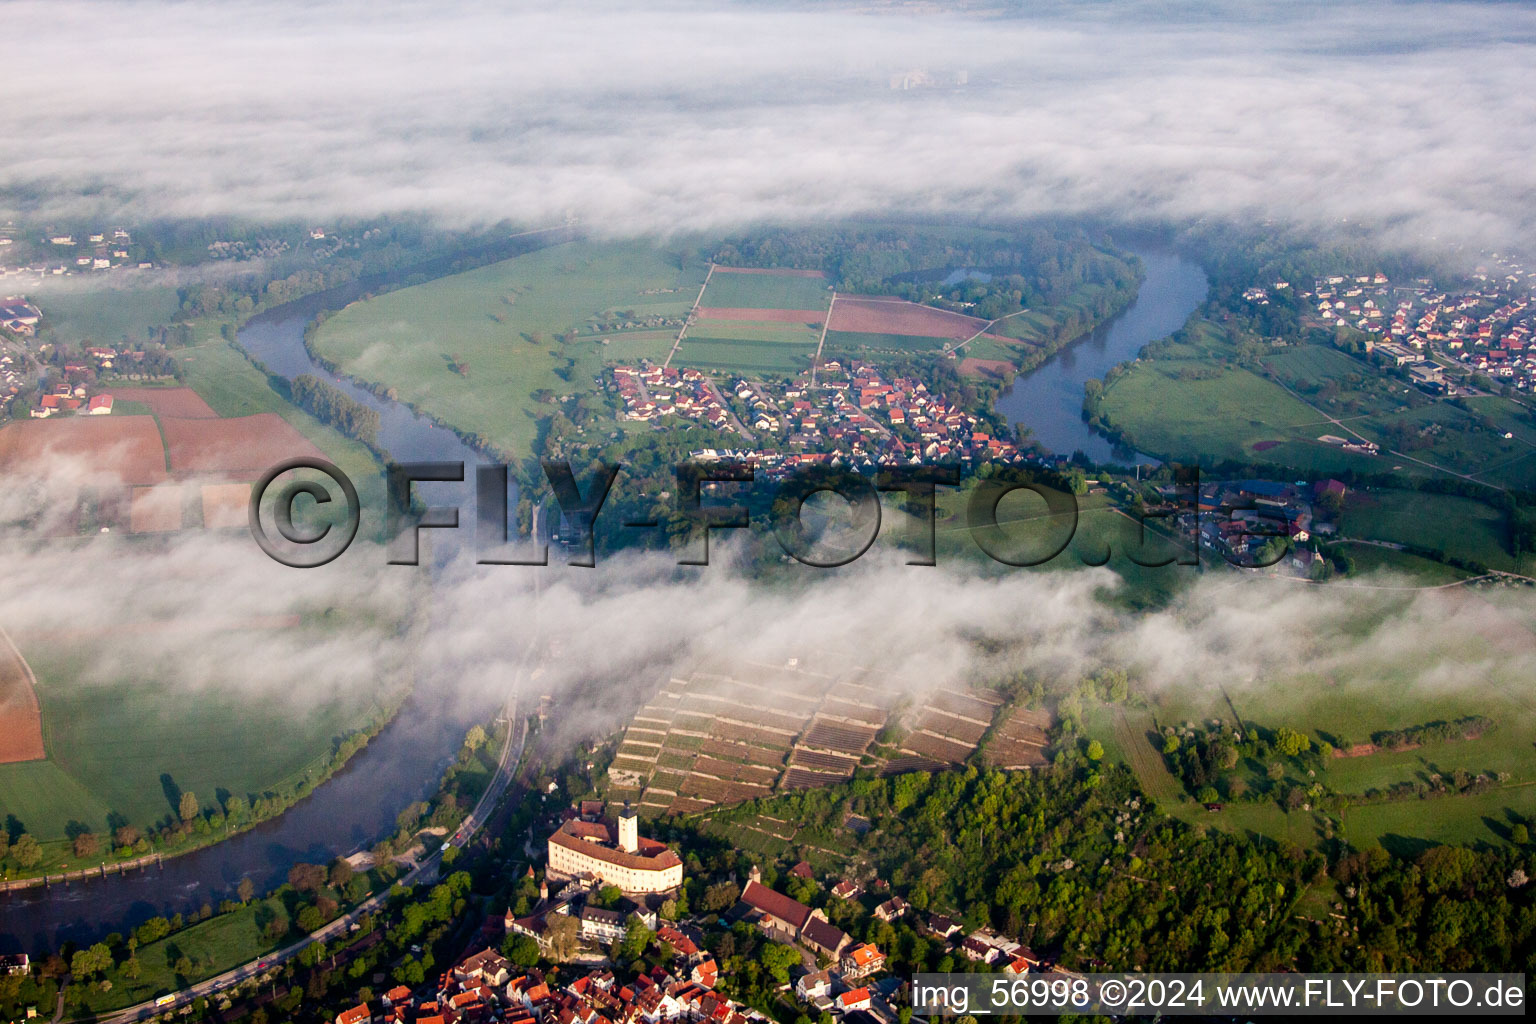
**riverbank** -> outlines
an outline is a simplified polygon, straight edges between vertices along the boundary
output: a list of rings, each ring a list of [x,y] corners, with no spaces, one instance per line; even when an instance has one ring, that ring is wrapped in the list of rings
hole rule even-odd
[[[9,866],[0,880],[0,894],[41,887],[93,881],[153,867],[162,868],[167,860],[210,848],[281,816],[341,770],[392,722],[408,696],[403,692],[396,694],[372,721],[337,740],[332,750],[265,790],[257,800],[248,802],[245,796],[230,795],[218,806],[206,809],[174,828],[141,837],[108,856],[77,854],[73,839],[40,842],[41,863],[35,871]]]
[[[1088,423],[1083,410],[1088,381],[1100,378],[1116,366],[1136,358],[1147,344],[1168,336],[1184,326],[1209,293],[1209,281],[1201,268],[1169,249],[1152,245],[1129,246],[1143,267],[1142,285],[1134,299],[1118,314],[1058,351],[1031,373],[1016,377],[1011,387],[1000,394],[992,407],[1013,426],[1027,428],[1029,438],[1056,455],[1069,456],[1078,451],[1094,463],[1124,465],[1157,461],[1150,456],[1123,447]]]

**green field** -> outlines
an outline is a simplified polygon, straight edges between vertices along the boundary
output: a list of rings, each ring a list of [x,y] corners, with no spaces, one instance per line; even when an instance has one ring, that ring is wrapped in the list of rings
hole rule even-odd
[[[1316,779],[1291,777],[1290,784],[1323,783],[1331,792],[1349,795],[1350,803],[1342,815],[1342,836],[1357,846],[1416,842],[1503,843],[1516,816],[1536,814],[1536,762],[1529,755],[1536,738],[1536,702],[1515,656],[1534,643],[1524,613],[1517,607],[1458,592],[1443,607],[1462,626],[1429,636],[1415,651],[1368,644],[1325,671],[1296,673],[1288,670],[1249,682],[1221,680],[1243,721],[1270,729],[1289,725],[1313,739],[1341,745],[1369,742],[1374,733],[1478,714],[1495,720],[1496,729],[1474,740],[1446,740],[1409,749],[1327,760]],[[1105,744],[1106,756],[1132,764],[1144,788],[1169,810],[1189,821],[1237,832],[1251,831],[1308,845],[1322,837],[1323,819],[1317,812],[1285,812],[1274,800],[1230,801],[1218,815],[1204,811],[1167,770],[1148,733],[1185,722],[1233,721],[1232,705],[1212,680],[1190,679],[1187,684],[1151,695],[1147,710],[1103,708],[1086,717],[1087,731]],[[1361,797],[1403,782],[1427,783],[1433,772],[1447,778],[1456,772],[1504,774],[1498,786],[1489,792],[1386,802]],[[1338,624],[1340,638],[1399,619],[1409,607],[1405,595],[1362,596],[1355,620]],[[1476,685],[1459,686],[1435,672],[1424,678],[1425,665],[1458,665]],[[1320,653],[1338,649],[1331,637],[1311,637],[1308,642]],[[1264,766],[1243,761],[1234,774],[1257,776]],[[1490,653],[1490,637],[1501,638]]]
[[[1318,345],[1290,346],[1263,359],[1265,368],[1288,386],[1300,390],[1325,381],[1332,381],[1348,385],[1357,377],[1362,383],[1365,378],[1376,375],[1377,370],[1337,349]]]
[[[1369,576],[1376,573],[1407,574],[1420,586],[1437,586],[1469,578],[1473,573],[1417,555],[1372,544],[1345,542],[1343,547],[1355,564],[1355,574],[1365,578],[1363,582],[1370,584]],[[1351,579],[1335,580],[1341,584],[1350,585]]]
[[[644,342],[625,342],[626,331],[595,330],[594,323],[611,323],[631,313],[636,324],[651,316],[681,318],[689,310],[706,270],[690,245],[675,243],[667,247],[643,241],[622,243],[568,243],[355,303],[326,322],[314,338],[315,351],[358,378],[395,387],[400,399],[467,432],[482,435],[500,450],[515,456],[529,455],[539,432],[539,416],[549,411],[532,397],[543,388],[560,395],[591,391],[603,364],[664,357],[661,331],[647,331]],[[467,365],[467,373],[456,373],[449,364],[456,355]]]
[[[816,348],[815,343],[801,344],[728,338],[698,337],[689,334],[680,347],[674,361],[675,366],[749,374],[792,375],[809,367]]]
[[[121,678],[101,684],[83,681],[86,661],[79,644],[17,638],[37,677],[47,761],[0,766],[0,819],[14,815],[22,829],[45,841],[63,838],[76,823],[98,833],[106,831],[110,815],[144,828],[175,812],[175,795],[180,791],[194,791],[205,808],[215,806],[220,791],[245,796],[296,782],[325,762],[335,738],[381,716],[383,710],[370,695],[310,704],[258,702],[212,685],[192,699],[181,689],[147,680],[148,672],[125,667]]]
[[[1101,406],[1102,417],[1128,435],[1136,448],[1165,458],[1277,463],[1316,473],[1383,472],[1395,467],[1396,460],[1351,452],[1316,440],[1321,435],[1343,436],[1343,431],[1275,383],[1247,369],[1210,367],[1193,361],[1159,359],[1139,362],[1106,389]]]
[[[77,824],[101,832],[113,814],[143,828],[173,812],[161,776],[168,775],[174,786],[196,792],[205,807],[213,806],[219,790],[246,795],[297,781],[328,758],[336,736],[363,726],[380,712],[372,694],[342,702],[294,708],[247,701],[211,680],[195,701],[156,682],[156,666],[122,648],[123,662],[116,678],[100,686],[81,680],[85,652],[79,641],[19,636],[17,640],[37,675],[48,761],[0,766],[0,819],[13,815],[23,828],[47,843],[61,839]],[[377,529],[382,503],[382,475],[371,452],[291,405],[245,357],[217,336],[218,324],[193,324],[202,344],[176,351],[190,385],[223,417],[275,412],[292,424],[348,473],[360,489],[365,517],[364,536]],[[135,309],[134,292],[100,292]],[[50,857],[65,858],[61,844],[47,847]]]
[[[711,276],[699,305],[703,307],[726,308],[826,310],[832,298],[829,282],[824,279],[790,275],[733,273],[716,270]]]
[[[1341,529],[1346,536],[1440,550],[1449,556],[1479,562],[1492,568],[1508,571],[1531,572],[1530,556],[1515,557],[1508,552],[1506,515],[1501,511],[1472,498],[1415,491],[1373,490],[1351,492],[1346,502]]]
[[[1061,554],[1027,571],[1060,571],[1104,564],[1121,578],[1122,588],[1114,599],[1128,607],[1161,606],[1197,576],[1195,568],[1183,565],[1142,566],[1131,558],[1132,553],[1147,563],[1178,557],[1181,549],[1151,528],[1143,545],[1137,523],[1114,507],[1102,494],[1078,497],[1078,516],[1074,527],[1070,515],[1052,515],[1042,499],[1029,492],[1016,492],[1005,497],[998,505],[998,526],[1005,532],[1001,553],[1018,561],[1038,559],[1060,544],[1070,529],[1071,540]],[[952,490],[941,488],[936,502],[936,559],[941,566],[962,561],[982,574],[994,575],[1026,571],[994,560],[980,549],[968,524],[967,504],[971,489]],[[894,502],[883,518],[878,546],[895,545],[903,535],[909,517],[895,510]]]
[[[811,324],[784,323],[765,321],[735,321],[710,319],[695,321],[684,341],[684,348],[693,338],[756,341],[789,344],[808,344],[814,348],[820,337],[820,326]]]
[[[54,336],[70,343],[115,346],[125,341],[141,345],[146,339],[146,328],[170,325],[179,307],[178,290],[170,285],[135,288],[100,287],[77,291],[47,292],[38,300]]]
[[[273,897],[253,902],[229,913],[221,914],[143,946],[135,951],[141,967],[138,979],[129,979],[120,963],[105,975],[113,984],[108,992],[101,991],[99,984],[86,987],[86,1007],[97,1013],[132,1005],[178,991],[239,964],[248,962],[282,945],[284,938],[270,939],[262,932],[268,921],[288,922],[288,912],[281,898]],[[174,966],[184,954],[194,965],[187,975],[178,975]]]
[[[826,352],[843,351],[876,350],[914,352],[941,351],[946,346],[955,344],[955,339],[922,336],[840,331],[829,330],[826,334],[825,347]]]

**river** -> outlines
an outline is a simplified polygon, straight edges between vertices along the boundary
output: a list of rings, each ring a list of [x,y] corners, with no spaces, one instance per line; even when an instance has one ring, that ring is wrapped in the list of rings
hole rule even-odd
[[[155,916],[187,912],[232,896],[241,878],[250,877],[260,892],[279,884],[295,862],[323,862],[366,846],[390,830],[403,807],[430,794],[469,725],[490,716],[495,700],[448,700],[435,684],[430,705],[418,689],[391,723],[340,772],[280,817],[215,845],[165,861],[162,867],[47,888],[34,888],[0,895],[0,948],[49,949],[63,941],[90,942]],[[1064,349],[998,399],[996,407],[1013,422],[1027,424],[1042,443],[1061,454],[1080,449],[1096,460],[1111,461],[1115,455],[1108,440],[1092,431],[1080,417],[1084,381],[1133,356],[1147,343],[1176,331],[1203,299],[1209,286],[1201,269],[1165,249],[1138,248],[1147,275],[1137,298],[1111,322]],[[453,433],[322,368],[310,358],[303,344],[304,327],[323,310],[339,309],[364,295],[414,275],[435,276],[453,271],[453,261],[444,259],[313,294],[256,316],[239,332],[238,341],[274,374],[290,379],[306,372],[323,378],[381,413],[380,446],[398,461],[485,461]],[[556,230],[498,244],[507,257],[570,238],[571,233]]]
[[[500,703],[495,695],[443,692],[452,683],[433,679],[430,695],[416,689],[398,714],[347,766],[283,815],[222,842],[164,861],[162,866],[80,882],[19,890],[0,895],[0,951],[54,949],[62,942],[90,943],[114,931],[124,931],[154,916],[188,912],[233,896],[241,878],[250,877],[260,893],[282,883],[294,863],[327,861],[369,845],[394,828],[396,817],[408,804],[431,795],[471,723],[486,720]],[[304,328],[319,312],[342,308],[366,294],[415,277],[441,276],[454,270],[463,254],[433,260],[392,273],[375,275],[299,299],[253,317],[240,331],[237,340],[273,374],[290,379],[307,372],[326,380],[381,413],[380,446],[397,461],[462,461],[470,465],[487,461],[453,433],[324,369],[311,359],[304,345]],[[472,255],[505,258],[568,239],[572,232],[559,229],[495,242]],[[428,502],[433,500],[430,486],[419,488]],[[446,557],[450,544],[431,549]]]
[[[1113,366],[1135,357],[1146,344],[1176,332],[1207,296],[1210,284],[1203,270],[1165,247],[1131,246],[1144,265],[1145,278],[1135,299],[1120,313],[1084,337],[1068,345],[1027,376],[1021,376],[996,400],[994,408],[1012,424],[1030,427],[1033,438],[1053,453],[1069,456],[1079,450],[1096,463],[1156,463],[1152,457],[1118,448],[1105,436],[1093,430],[1082,417],[1085,382],[1092,378],[1101,378]]]

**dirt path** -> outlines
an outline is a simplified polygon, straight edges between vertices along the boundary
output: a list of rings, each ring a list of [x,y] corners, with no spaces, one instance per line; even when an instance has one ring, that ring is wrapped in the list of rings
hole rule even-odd
[[[712,262],[693,305],[685,319],[684,325],[680,330],[666,359],[662,364],[664,368],[669,367],[683,340],[689,327],[693,322],[699,308],[706,289],[716,266]]]
[[[832,311],[837,299],[837,294],[834,290],[825,315],[822,332],[819,338],[817,348],[812,360],[810,383],[814,386],[816,382],[816,375],[819,370],[824,343],[832,315]]]

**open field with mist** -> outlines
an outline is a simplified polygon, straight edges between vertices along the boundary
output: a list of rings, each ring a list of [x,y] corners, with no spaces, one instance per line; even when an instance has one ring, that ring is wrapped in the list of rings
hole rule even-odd
[[[1328,824],[1319,808],[1284,810],[1275,798],[1231,798],[1230,780],[1243,779],[1250,790],[1261,787],[1272,765],[1245,759],[1215,784],[1224,805],[1218,813],[1207,812],[1164,765],[1161,730],[1220,720],[1270,731],[1284,727],[1298,730],[1313,743],[1355,749],[1354,756],[1325,756],[1307,773],[1281,758],[1280,786],[1320,784],[1345,798],[1336,833],[1356,846],[1393,843],[1410,850],[1428,843],[1506,844],[1513,824],[1536,817],[1536,699],[1520,666],[1532,641],[1528,628],[1501,613],[1492,613],[1478,629],[1480,596],[1463,597],[1469,606],[1447,620],[1444,633],[1428,642],[1429,651],[1364,648],[1355,663],[1317,672],[1284,672],[1211,684],[1197,680],[1149,694],[1142,708],[1105,708],[1088,717],[1089,733],[1104,742],[1108,755],[1133,766],[1143,787],[1174,814],[1207,827],[1254,832],[1310,845],[1325,837]],[[1473,717],[1490,718],[1494,727],[1473,738],[1443,739],[1396,749],[1359,747],[1385,732]],[[1438,780],[1473,779],[1488,778],[1486,789],[1388,799],[1393,786],[1431,786]],[[1462,669],[1422,679],[1413,662],[1428,656]]]
[[[85,659],[79,654],[80,641],[39,640],[24,644],[38,681],[47,761],[0,766],[0,820],[14,816],[23,830],[44,841],[63,838],[74,823],[103,834],[115,816],[142,829],[169,815],[175,816],[180,791],[194,791],[205,808],[217,805],[219,793],[256,796],[302,779],[331,753],[335,738],[363,726],[383,712],[372,694],[360,693],[325,702],[301,701],[290,707],[211,687],[192,699],[178,686],[155,681],[153,672],[124,664],[120,679],[102,685],[82,680]]]

